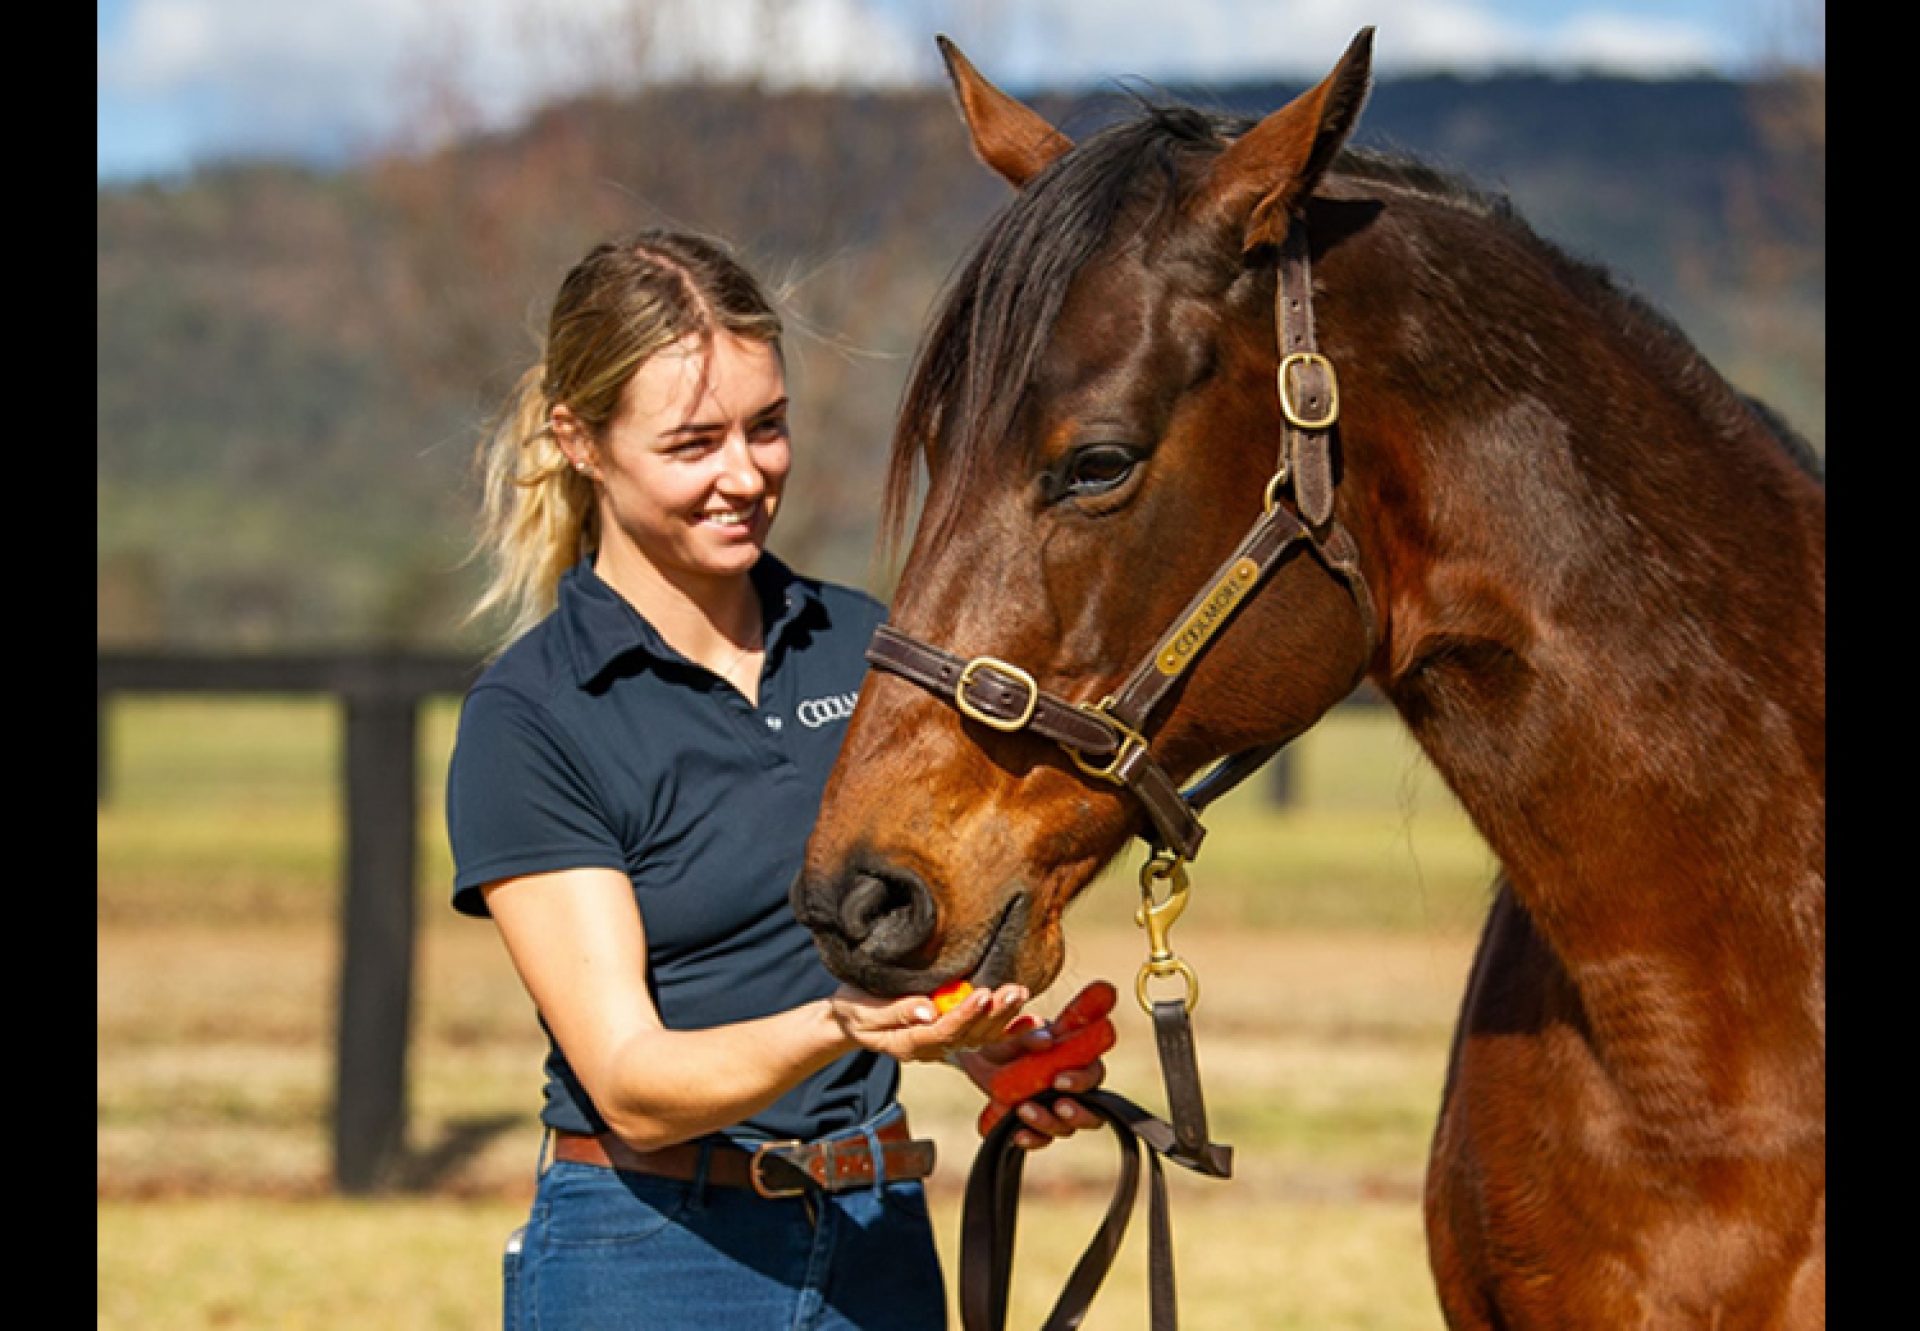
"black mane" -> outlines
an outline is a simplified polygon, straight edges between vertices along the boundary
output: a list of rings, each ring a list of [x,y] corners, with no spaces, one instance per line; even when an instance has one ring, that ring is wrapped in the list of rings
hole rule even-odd
[[[1028,183],[990,223],[950,283],[912,369],[897,431],[882,528],[895,540],[903,531],[916,462],[972,468],[1008,435],[1020,385],[1027,383],[1049,338],[1067,290],[1084,265],[1105,247],[1122,215],[1144,203],[1143,227],[1152,227],[1178,199],[1182,165],[1213,155],[1251,123],[1180,106],[1149,106],[1135,119],[1112,125],[1087,138]]]
[[[1459,177],[1446,174],[1412,157],[1349,149],[1335,164],[1334,175],[1392,188],[1427,201],[1473,212],[1499,226],[1508,237],[1535,250],[1558,272],[1562,281],[1621,329],[1653,350],[1657,364],[1689,398],[1701,404],[1725,432],[1735,433],[1756,418],[1799,469],[1824,483],[1824,461],[1810,443],[1765,403],[1728,385],[1666,312],[1626,286],[1605,266],[1573,256],[1535,232],[1504,195],[1485,193]]]
[[[1110,244],[1123,217],[1144,234],[1165,220],[1204,164],[1257,122],[1252,118],[1142,102],[1139,114],[1090,135],[1029,182],[989,224],[950,281],[909,376],[887,481],[881,530],[892,545],[905,531],[917,464],[973,470],[992,461],[996,446],[1010,437],[1013,413],[1046,345],[1068,289],[1083,267]],[[1772,411],[1727,385],[1666,314],[1622,285],[1603,266],[1572,257],[1534,232],[1503,195],[1492,194],[1409,156],[1349,147],[1338,156],[1329,174],[1477,215],[1538,252],[1604,316],[1654,349],[1663,374],[1706,408],[1722,430],[1737,431],[1757,418],[1803,470],[1824,477],[1816,452]],[[962,475],[959,493],[972,488]]]

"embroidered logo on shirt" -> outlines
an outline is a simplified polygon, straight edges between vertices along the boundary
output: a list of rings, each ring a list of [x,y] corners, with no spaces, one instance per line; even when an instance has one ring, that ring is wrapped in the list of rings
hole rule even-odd
[[[816,729],[833,722],[844,721],[850,716],[859,696],[856,691],[800,701],[796,709],[797,719],[810,729]]]

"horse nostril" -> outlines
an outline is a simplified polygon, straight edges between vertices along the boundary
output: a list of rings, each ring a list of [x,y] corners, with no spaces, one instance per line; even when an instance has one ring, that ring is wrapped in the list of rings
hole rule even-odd
[[[876,960],[897,960],[916,950],[932,932],[935,914],[931,894],[913,877],[857,873],[842,897],[838,913],[840,928],[846,938],[863,954]]]
[[[856,878],[841,900],[838,913],[843,933],[855,944],[864,941],[871,932],[875,921],[887,911],[888,885],[877,877],[863,874]]]

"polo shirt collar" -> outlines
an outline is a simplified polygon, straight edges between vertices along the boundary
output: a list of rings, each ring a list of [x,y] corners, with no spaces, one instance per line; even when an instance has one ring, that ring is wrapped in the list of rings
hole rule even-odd
[[[613,588],[596,574],[590,554],[563,574],[558,589],[557,614],[569,648],[577,684],[584,688],[595,682],[613,663],[636,651],[658,662],[686,664],[686,658],[669,645],[654,626]],[[770,654],[786,628],[821,602],[816,591],[769,552],[763,552],[749,574],[760,597],[764,621],[764,642]]]

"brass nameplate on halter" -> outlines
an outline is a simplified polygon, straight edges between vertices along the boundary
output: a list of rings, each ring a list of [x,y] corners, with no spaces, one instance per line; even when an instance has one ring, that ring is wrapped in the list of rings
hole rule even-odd
[[[1184,670],[1260,579],[1259,565],[1252,558],[1241,558],[1230,567],[1190,617],[1167,637],[1156,656],[1156,668],[1165,676],[1177,676]]]

